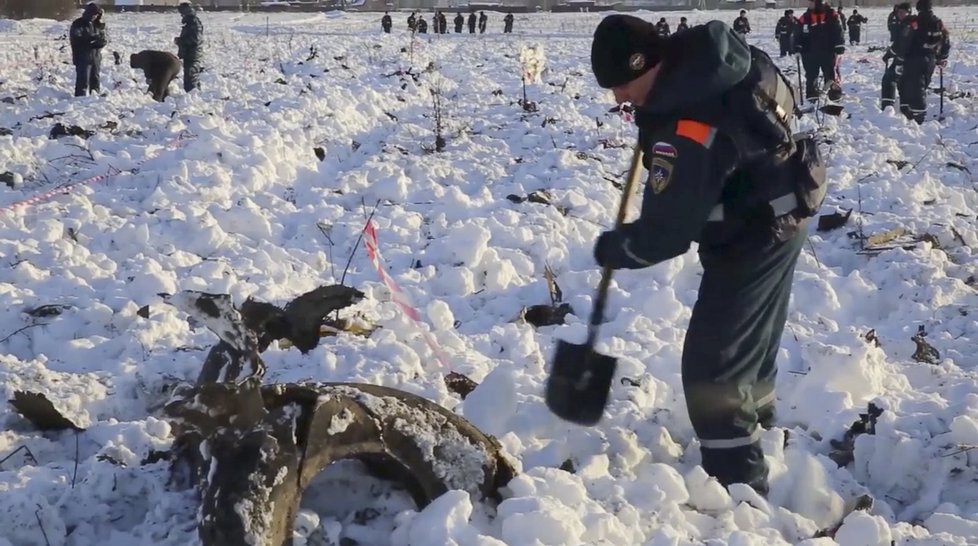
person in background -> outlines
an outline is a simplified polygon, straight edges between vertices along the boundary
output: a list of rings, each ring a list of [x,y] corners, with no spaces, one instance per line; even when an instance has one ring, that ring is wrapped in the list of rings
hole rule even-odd
[[[504,18],[504,28],[503,33],[512,33],[514,18],[513,14],[509,11]]]
[[[746,11],[741,9],[739,17],[734,20],[733,27],[734,31],[743,36],[745,36],[751,32],[751,29],[749,21],[746,15]]]
[[[443,11],[439,11],[437,14],[437,18],[438,34],[447,34],[447,19]]]
[[[885,110],[888,106],[895,107],[897,96],[899,79],[903,72],[903,58],[895,55],[896,40],[890,44],[882,59],[886,66],[881,83],[881,110]],[[894,6],[895,22],[890,25],[891,36],[899,40],[903,34],[901,31],[906,24],[911,11],[911,7],[909,1]]]
[[[664,16],[655,24],[655,30],[657,34],[661,37],[668,37],[671,33],[670,27]]]
[[[887,22],[887,28],[890,34],[890,42],[891,44],[896,41],[899,32],[902,26],[902,19],[899,18],[899,12],[903,3],[895,5],[892,12],[888,15]]]
[[[461,33],[463,26],[465,22],[465,19],[461,13],[462,12],[458,12],[453,20],[455,27],[455,33]]]
[[[783,15],[777,22],[775,30],[775,36],[778,41],[780,49],[780,57],[784,57],[791,52],[791,38],[794,28],[794,19],[791,15],[789,10],[785,10]]]
[[[687,17],[681,17],[680,23],[677,26],[676,33],[681,32],[689,29],[689,25],[687,21]]]
[[[867,18],[859,13],[858,10],[854,9],[851,16],[849,17],[847,22],[849,37],[849,41],[850,45],[857,45],[860,43],[861,35],[861,26],[869,21]]]
[[[202,70],[203,26],[189,0],[182,0],[177,9],[182,17],[182,28],[181,33],[175,40],[178,50],[178,57],[183,60],[184,83],[185,91],[190,92],[199,87],[199,76]]]
[[[808,101],[815,102],[819,99],[818,79],[821,72],[824,85],[829,89],[828,96],[831,101],[841,99],[842,92],[838,70],[838,63],[845,51],[843,29],[838,15],[834,9],[822,0],[809,0],[809,8],[799,19],[799,25],[796,29],[795,38],[795,52],[800,54],[805,73],[806,83],[805,96]]]
[[[391,32],[392,24],[392,20],[388,12],[385,12],[383,17],[381,21],[383,32],[388,34]]]
[[[76,69],[75,96],[79,97],[86,96],[90,93],[98,93],[100,89],[101,50],[107,45],[108,41],[104,22],[102,21],[103,11],[95,2],[89,2],[85,7],[81,16],[70,25],[69,36],[72,53],[72,61]]]
[[[945,67],[951,45],[948,31],[941,20],[933,13],[931,0],[918,0],[916,4],[917,14],[910,16],[897,41],[894,45],[894,52],[897,58],[903,58],[903,70],[898,83],[900,96],[902,101],[901,110],[907,117],[922,124],[926,115],[926,93],[936,66]]]
[[[478,22],[479,32],[481,34],[486,32],[488,18],[484,12],[485,11],[480,11]]]

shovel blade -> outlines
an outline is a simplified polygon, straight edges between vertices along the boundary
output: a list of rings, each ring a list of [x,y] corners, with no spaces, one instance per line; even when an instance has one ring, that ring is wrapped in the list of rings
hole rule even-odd
[[[559,340],[554,356],[552,367],[546,387],[546,404],[553,413],[564,420],[581,425],[590,426],[598,423],[604,412],[617,362],[615,358],[596,353],[591,345],[574,344]]]

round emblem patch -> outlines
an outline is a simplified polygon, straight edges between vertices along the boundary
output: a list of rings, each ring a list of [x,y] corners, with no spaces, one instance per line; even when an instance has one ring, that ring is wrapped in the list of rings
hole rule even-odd
[[[628,63],[630,68],[634,71],[638,71],[643,69],[646,61],[644,55],[641,53],[635,53],[630,56]]]

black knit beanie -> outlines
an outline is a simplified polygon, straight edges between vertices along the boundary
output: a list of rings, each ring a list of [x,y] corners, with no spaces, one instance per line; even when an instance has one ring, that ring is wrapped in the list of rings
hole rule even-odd
[[[916,7],[917,12],[928,12],[932,11],[932,4],[931,0],[917,0]]]
[[[600,86],[607,89],[627,83],[641,76],[660,62],[664,51],[665,40],[658,36],[652,23],[630,15],[616,14],[604,18],[599,24],[594,34],[591,51],[592,70]]]

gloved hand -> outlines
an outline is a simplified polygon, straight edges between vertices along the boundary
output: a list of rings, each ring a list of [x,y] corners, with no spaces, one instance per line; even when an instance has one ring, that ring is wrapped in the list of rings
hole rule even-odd
[[[944,59],[938,59],[936,65],[943,68],[947,66],[947,58],[942,58]]]
[[[835,46],[835,54],[837,55],[841,55],[845,53],[845,47],[841,45],[837,46]]]
[[[593,252],[595,260],[600,267],[609,266],[617,270],[620,257],[623,253],[624,236],[620,231],[614,230],[603,232],[598,238],[595,244]]]

